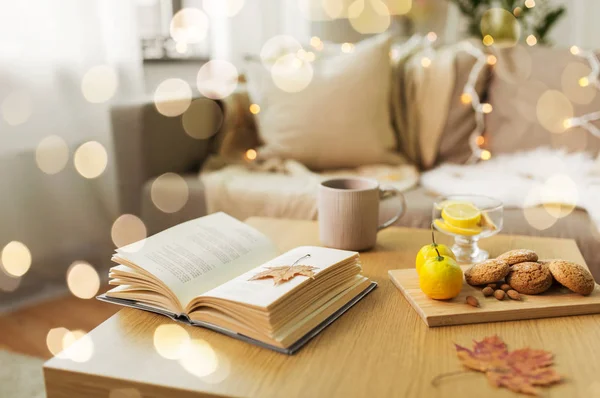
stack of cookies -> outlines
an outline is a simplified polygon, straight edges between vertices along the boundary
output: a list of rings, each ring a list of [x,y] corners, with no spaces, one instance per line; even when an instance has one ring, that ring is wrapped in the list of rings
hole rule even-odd
[[[533,295],[542,293],[549,289],[555,281],[572,291],[584,295],[592,294],[596,283],[589,271],[581,265],[562,260],[539,260],[537,254],[532,250],[520,249],[509,251],[495,258],[474,265],[465,272],[465,278],[467,283],[474,286],[478,286],[496,283],[503,280],[513,289],[519,293]]]

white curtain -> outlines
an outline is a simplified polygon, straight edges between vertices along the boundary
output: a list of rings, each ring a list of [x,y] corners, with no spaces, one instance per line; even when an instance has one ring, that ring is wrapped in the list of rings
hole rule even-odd
[[[0,305],[7,299],[24,296],[56,283],[64,283],[64,271],[75,260],[90,261],[103,275],[111,253],[110,227],[117,215],[109,111],[109,104],[142,93],[142,68],[133,2],[120,0],[50,0],[20,1],[0,0],[0,199],[0,251],[9,241],[20,241],[28,247],[33,261],[30,270],[17,281],[0,269]],[[74,151],[86,141],[98,141],[108,152],[108,166],[98,178],[88,179],[78,173],[73,164]],[[36,149],[41,141],[51,135],[60,137],[69,147],[68,161],[62,170],[54,174],[47,174],[36,164]],[[87,85],[82,81],[91,68],[98,73],[88,76]]]

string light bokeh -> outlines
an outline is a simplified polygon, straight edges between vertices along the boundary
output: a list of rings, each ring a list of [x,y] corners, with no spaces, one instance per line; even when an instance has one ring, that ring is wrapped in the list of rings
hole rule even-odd
[[[165,359],[173,360],[177,360],[183,357],[188,347],[191,340],[188,334],[184,328],[176,324],[164,324],[158,326],[155,330],[153,336],[153,342],[156,352]]]
[[[111,230],[111,237],[113,242],[117,248],[128,246],[126,251],[131,252],[139,251],[143,246],[145,242],[144,240],[147,236],[147,229],[143,221],[137,216],[130,214],[123,214],[116,219],[113,224]]]
[[[0,258],[2,269],[9,275],[15,277],[23,276],[30,268],[32,261],[32,256],[27,246],[21,242],[17,241],[11,241],[3,247]]]
[[[76,261],[68,268],[66,277],[67,285],[71,293],[75,296],[82,299],[91,299],[97,294],[100,288],[100,278],[94,267],[85,261]]]
[[[156,89],[154,95],[154,101],[157,111],[163,115],[169,117],[173,117],[181,115],[187,110],[191,103],[192,99],[192,89],[186,81],[178,78],[169,78],[160,83]]]
[[[0,108],[3,119],[8,124],[12,126],[17,126],[26,123],[33,113],[33,100],[28,92],[23,90],[17,90],[9,93],[2,101]]]
[[[74,164],[77,171],[80,175],[88,179],[98,178],[103,173],[107,166],[108,162],[108,155],[106,150],[102,144],[96,141],[90,141],[83,144],[77,148],[74,154]]]
[[[63,170],[68,162],[69,158],[69,150],[67,142],[61,137],[55,135],[51,135],[43,139],[36,148],[35,157],[38,168],[43,172],[50,175],[56,174]]]
[[[202,42],[208,36],[209,19],[203,11],[197,8],[191,7],[180,9],[172,18],[170,25],[170,36],[178,43],[193,44]]]
[[[233,93],[237,86],[239,77],[237,69],[231,62],[223,60],[211,60],[204,64],[200,69],[197,76],[197,87],[201,94],[210,99],[222,99]]]
[[[154,205],[160,210],[165,213],[174,213],[180,210],[187,203],[189,196],[189,187],[183,177],[175,173],[165,173],[154,180],[151,186],[151,199]]]
[[[81,84],[81,91],[86,100],[92,103],[102,103],[111,99],[115,94],[118,87],[118,76],[115,70],[111,66],[105,65],[98,65],[89,69],[83,77]]]

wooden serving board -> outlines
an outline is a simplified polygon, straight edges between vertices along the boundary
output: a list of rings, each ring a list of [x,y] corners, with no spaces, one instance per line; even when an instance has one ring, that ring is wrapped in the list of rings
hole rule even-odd
[[[417,272],[415,268],[409,269],[390,270],[388,273],[392,281],[412,306],[422,319],[429,327],[468,324],[543,318],[600,313],[600,287],[597,283],[592,295],[584,296],[574,293],[559,285],[554,285],[545,293],[538,295],[522,295],[522,301],[516,301],[506,298],[500,302],[492,296],[488,297],[483,296],[481,289],[471,286],[464,282],[462,290],[459,296],[450,300],[435,300],[428,297],[420,290]],[[468,295],[477,298],[480,304],[479,308],[468,305],[465,301]],[[460,267],[465,271],[469,266]]]

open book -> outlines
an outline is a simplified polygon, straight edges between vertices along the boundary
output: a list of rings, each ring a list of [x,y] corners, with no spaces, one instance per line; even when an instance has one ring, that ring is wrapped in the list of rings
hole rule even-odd
[[[277,249],[267,237],[250,226],[223,213],[217,213],[184,223],[117,250],[111,259],[119,265],[110,269],[110,284],[117,286],[98,298],[105,301],[155,312],[188,323],[209,328],[234,337],[290,354],[294,352],[333,321],[376,286],[361,274],[359,255],[355,252],[309,246],[298,247],[278,256]]]

